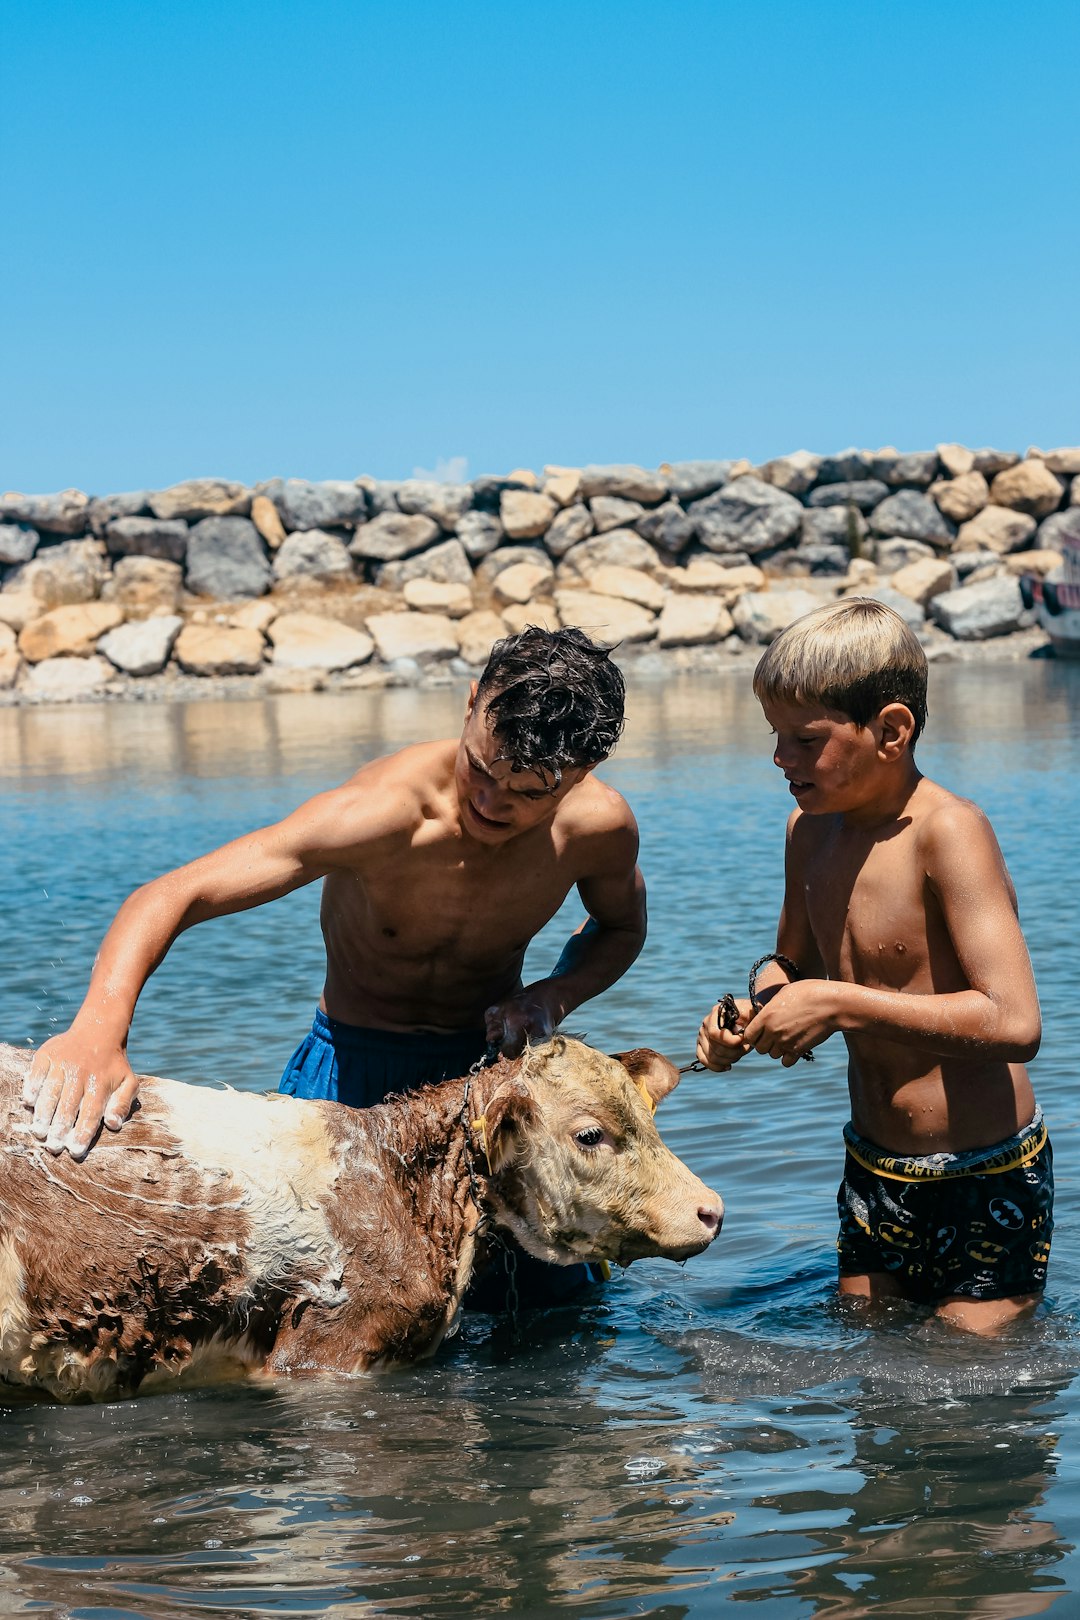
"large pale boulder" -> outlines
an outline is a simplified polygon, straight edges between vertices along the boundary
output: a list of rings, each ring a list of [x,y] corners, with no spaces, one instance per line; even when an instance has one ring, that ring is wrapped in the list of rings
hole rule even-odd
[[[792,589],[788,590],[768,590],[745,594],[736,601],[732,614],[734,628],[743,640],[767,645],[792,622],[821,605],[821,597],[804,590]]]
[[[584,498],[591,501],[594,496],[610,496],[621,497],[648,505],[654,505],[665,499],[668,493],[668,483],[660,472],[651,472],[632,464],[614,464],[598,465],[592,464],[581,470],[581,488]]]
[[[0,624],[7,626],[17,633],[28,623],[42,615],[43,607],[42,601],[28,591],[16,592],[0,591]]]
[[[697,516],[697,533],[702,544],[710,550],[718,552],[742,552],[752,556],[760,552],[773,549],[792,539],[802,527],[803,505],[793,496],[749,474],[733,480],[710,498],[711,508]]]
[[[975,469],[975,452],[957,443],[945,443],[937,445],[936,450],[940,463],[950,477],[957,478],[964,476]]]
[[[440,526],[429,516],[422,514],[407,515],[397,512],[382,512],[358,529],[347,549],[353,557],[387,562],[402,559],[432,546],[441,534]]]
[[[468,557],[473,561],[479,561],[500,545],[506,536],[500,518],[491,513],[471,509],[459,519],[456,529],[456,533]]]
[[[591,536],[594,531],[594,522],[589,508],[583,504],[572,504],[557,513],[545,535],[545,549],[553,556],[562,556],[574,545]]]
[[[583,589],[562,588],[555,591],[555,604],[563,626],[580,628],[599,644],[635,643],[654,639],[657,621],[653,613],[635,603]]]
[[[257,630],[209,624],[188,623],[181,632],[174,647],[175,660],[186,673],[202,677],[255,674],[262,668],[265,648],[263,636]]]
[[[1029,514],[1037,518],[1046,517],[1060,505],[1065,491],[1065,485],[1042,460],[1026,460],[995,474],[991,485],[990,499],[996,505]]]
[[[342,539],[317,528],[308,530],[297,529],[288,535],[274,554],[272,568],[274,581],[325,587],[352,583],[356,577],[350,553]]]
[[[228,615],[227,622],[230,627],[255,630],[263,634],[267,631],[270,625],[283,611],[281,604],[268,598],[249,599]]]
[[[637,532],[656,546],[671,554],[679,554],[695,536],[697,527],[695,519],[674,500],[670,500],[646,512],[633,525]]]
[[[766,482],[795,496],[801,495],[811,488],[816,481],[822,458],[803,449],[790,454],[772,459],[756,468],[757,476]]]
[[[730,460],[692,460],[673,463],[664,462],[659,469],[659,475],[663,480],[670,494],[682,502],[689,502],[705,496],[724,486],[731,479],[734,463]]]
[[[89,500],[86,494],[76,489],[68,489],[57,493],[42,495],[25,495],[18,492],[7,492],[0,499],[0,523],[16,523],[29,525],[38,531],[55,535],[76,536],[85,533],[89,526]]]
[[[710,644],[725,640],[734,631],[734,621],[723,601],[716,597],[687,594],[673,594],[667,600],[660,615],[657,630],[657,641],[661,647],[671,647]]]
[[[1029,544],[1036,531],[1036,520],[1032,515],[991,504],[986,506],[972,519],[961,526],[956,543],[956,550],[973,551],[989,550],[1000,554],[1021,549]]]
[[[0,651],[0,691],[9,690],[13,688],[23,667],[23,662],[16,648],[12,646]]]
[[[937,545],[950,544],[956,534],[956,526],[943,514],[930,496],[916,489],[902,489],[883,500],[870,514],[870,527],[875,534],[885,537],[909,538]]]
[[[473,572],[465,549],[459,537],[452,537],[402,561],[384,563],[376,572],[375,583],[382,590],[401,590],[411,580],[423,578],[446,584],[472,586]]]
[[[931,485],[928,493],[935,501],[940,511],[958,525],[971,519],[987,505],[989,500],[989,487],[985,478],[981,473],[973,470],[956,478],[939,480]]]
[[[65,605],[92,601],[97,597],[108,574],[104,548],[100,540],[90,539],[68,541],[40,547],[30,561],[12,570],[5,580],[4,590],[36,597],[42,611]]]
[[[403,598],[408,608],[422,612],[444,614],[451,619],[460,620],[472,613],[474,605],[472,593],[468,586],[460,583],[439,581],[424,577],[407,580],[403,588]]]
[[[161,491],[151,492],[148,498],[148,504],[154,516],[161,519],[181,519],[193,521],[216,516],[245,516],[250,509],[251,491],[243,484],[216,478],[203,478],[185,481]]]
[[[567,507],[579,502],[581,490],[581,470],[576,468],[545,466],[542,491],[560,507]]]
[[[225,600],[263,595],[271,583],[271,568],[261,536],[249,519],[241,516],[210,516],[196,523],[189,536],[186,566],[187,588],[195,594]]]
[[[114,666],[104,658],[95,654],[84,658],[58,657],[45,660],[29,668],[22,683],[22,693],[29,698],[60,702],[73,700],[98,693],[117,675]]]
[[[373,637],[380,657],[384,663],[390,664],[399,659],[411,659],[421,666],[450,659],[458,655],[460,643],[458,632],[452,620],[444,615],[408,611],[373,615],[368,619],[368,630]]]
[[[955,577],[952,565],[943,559],[928,558],[917,561],[897,570],[891,577],[891,587],[925,607],[932,598],[954,587]]]
[[[508,537],[519,540],[537,537],[547,532],[558,510],[555,501],[545,494],[528,490],[508,489],[503,491],[500,508],[501,523]]]
[[[313,613],[292,612],[278,615],[266,632],[273,647],[272,662],[276,668],[339,670],[366,663],[372,656],[375,647],[372,637],[337,620]]]
[[[1007,555],[1001,559],[1006,572],[1017,577],[1026,573],[1031,573],[1043,578],[1063,565],[1063,554],[1054,550],[1034,549],[1029,551]]]
[[[505,634],[517,635],[527,628],[537,628],[545,630],[558,630],[562,625],[554,602],[546,600],[535,600],[527,604],[509,604],[502,613]]]
[[[1046,451],[1033,447],[1028,453],[1029,458],[1042,460],[1052,473],[1070,477],[1080,474],[1080,447],[1067,447]]]
[[[123,672],[136,677],[143,677],[159,673],[164,668],[183,625],[183,619],[177,614],[161,614],[140,621],[121,624],[101,637],[97,648],[110,662]]]
[[[284,528],[290,531],[310,531],[344,526],[350,528],[363,523],[367,514],[366,489],[350,481],[328,480],[315,482],[296,478],[272,480],[259,488],[259,493],[269,498],[278,513]]]
[[[469,484],[442,483],[432,480],[410,479],[396,485],[396,502],[402,512],[427,516],[447,531],[453,531],[461,518],[473,505],[473,491]]]
[[[753,564],[744,564],[729,568],[713,558],[698,555],[692,558],[684,568],[674,568],[669,571],[666,582],[671,589],[681,593],[719,595],[728,607],[742,594],[762,589],[766,580],[762,570]]]
[[[559,565],[559,583],[571,587],[579,582],[587,583],[597,568],[612,565],[639,569],[660,576],[664,567],[656,548],[632,530],[614,530],[602,536],[593,536],[571,547],[564,555]]]
[[[25,523],[0,523],[0,565],[19,565],[27,562],[31,559],[39,544],[39,535],[37,530]]]
[[[663,608],[667,593],[661,583],[643,570],[607,564],[596,569],[590,578],[590,587],[595,592],[633,602],[654,612],[658,612]]]
[[[527,564],[541,569],[549,575],[554,575],[554,566],[544,547],[530,545],[509,545],[500,547],[481,561],[477,568],[475,577],[478,587],[483,590],[490,589],[499,574],[520,564]]]
[[[104,526],[103,536],[107,550],[114,556],[140,555],[181,563],[185,560],[189,536],[188,524],[181,520],[162,520],[147,516],[137,515],[114,518]]]
[[[468,614],[458,622],[457,627],[460,639],[460,656],[469,664],[480,667],[486,663],[495,642],[505,637],[507,633],[506,625],[500,615],[490,610],[480,610]]]
[[[16,649],[17,641],[16,631],[6,624],[0,623],[0,655],[11,653]]]
[[[99,637],[123,621],[123,611],[114,603],[96,602],[60,606],[31,622],[19,633],[18,644],[21,655],[29,663],[37,663],[49,658],[64,656],[84,657],[92,653]]]
[[[252,498],[250,517],[257,530],[271,551],[276,551],[286,538],[286,531],[277,508],[267,494],[259,493]]]
[[[180,605],[184,574],[179,564],[159,557],[141,556],[128,556],[118,559],[111,577],[102,588],[102,600],[114,602],[122,607],[126,616],[141,619],[153,614],[174,613]]]
[[[1010,575],[973,584],[936,596],[930,604],[931,616],[949,633],[960,640],[981,640],[1012,632],[1020,627],[1024,611],[1018,580]]]
[[[596,533],[600,534],[615,529],[625,527],[633,527],[637,520],[644,515],[645,509],[641,503],[616,496],[596,496],[589,502]]]
[[[500,571],[492,582],[492,592],[497,602],[504,606],[513,603],[524,604],[545,591],[552,579],[552,571],[530,562],[521,562]]]

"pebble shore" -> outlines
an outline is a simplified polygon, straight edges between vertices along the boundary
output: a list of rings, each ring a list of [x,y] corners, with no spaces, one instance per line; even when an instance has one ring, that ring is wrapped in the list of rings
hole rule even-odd
[[[528,624],[578,625],[598,640],[617,646],[626,672],[651,679],[681,670],[714,671],[744,663],[791,621],[824,601],[855,593],[887,601],[911,623],[932,660],[1017,659],[1043,653],[1048,641],[1020,600],[1020,574],[1058,575],[1063,540],[1080,539],[1080,448],[1011,452],[944,444],[923,452],[849,450],[830,456],[801,451],[760,464],[728,460],[666,463],[654,470],[623,464],[518,471],[466,482],[275,479],[250,487],[219,478],[193,479],[164,490],[93,496],[80,491],[0,497],[0,704],[246,697],[270,692],[452,685],[477,674],[495,640]]]

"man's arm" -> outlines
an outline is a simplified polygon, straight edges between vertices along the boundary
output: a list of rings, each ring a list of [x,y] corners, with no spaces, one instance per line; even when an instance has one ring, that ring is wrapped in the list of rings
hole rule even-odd
[[[927,821],[923,844],[927,880],[941,907],[949,937],[968,988],[954,992],[921,994],[875,989],[839,981],[814,980],[793,984],[774,997],[746,1029],[746,1039],[755,1049],[789,1064],[838,1030],[905,1040],[937,1056],[991,1056],[1007,1062],[1026,1062],[1037,1052],[1041,1036],[1041,1018],[1030,962],[1018,920],[1011,881],[989,822],[975,807],[955,802],[936,811]]]
[[[637,866],[638,836],[633,820],[604,837],[596,870],[578,880],[578,892],[589,915],[566,943],[551,974],[486,1010],[487,1037],[510,1056],[521,1050],[527,1038],[545,1039],[577,1006],[603,992],[629,969],[643,947],[647,926],[646,895],[643,877]]]
[[[133,1106],[138,1084],[126,1056],[128,1034],[139,994],[178,936],[196,923],[259,906],[325,875],[340,858],[343,828],[353,845],[359,832],[355,816],[341,814],[346,787],[316,797],[279,823],[240,838],[139,888],[122,904],[97,954],[87,994],[69,1029],[45,1042],[34,1056],[24,1088],[24,1102],[34,1108],[33,1132],[51,1152],[84,1156],[102,1122],[117,1131]]]

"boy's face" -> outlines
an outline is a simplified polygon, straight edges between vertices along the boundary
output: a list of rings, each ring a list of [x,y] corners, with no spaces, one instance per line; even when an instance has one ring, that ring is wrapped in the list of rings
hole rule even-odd
[[[486,704],[475,702],[475,686],[466,711],[466,722],[459,745],[455,769],[455,780],[463,828],[473,838],[483,844],[499,844],[546,821],[552,820],[563,799],[592,767],[569,767],[563,770],[558,788],[553,790],[551,780],[536,772],[513,771],[510,761],[500,758],[502,748],[488,721]]]
[[[773,761],[783,772],[796,803],[807,814],[824,814],[854,810],[871,800],[881,780],[880,734],[874,722],[862,728],[847,716],[821,707],[768,700],[761,705],[776,739]]]

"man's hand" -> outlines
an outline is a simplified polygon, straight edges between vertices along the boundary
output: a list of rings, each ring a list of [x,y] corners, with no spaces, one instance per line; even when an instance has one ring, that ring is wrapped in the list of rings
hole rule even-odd
[[[726,1072],[750,1049],[743,1032],[753,1015],[749,1000],[736,1001],[739,1017],[739,1028],[734,1031],[725,1028],[720,1018],[720,1004],[715,1005],[702,1023],[698,1036],[696,1054],[698,1060],[711,1070],[718,1072]]]
[[[485,1023],[488,1042],[498,1045],[501,1053],[509,1058],[519,1055],[528,1041],[544,1041],[550,1037],[559,1023],[561,1016],[542,993],[538,984],[527,988],[485,1010]]]
[[[79,1037],[73,1028],[45,1042],[34,1055],[23,1089],[23,1104],[34,1109],[32,1131],[51,1153],[59,1155],[66,1148],[74,1159],[84,1158],[102,1123],[117,1132],[130,1113],[139,1087],[122,1046],[101,1043],[96,1046]]]
[[[837,985],[827,979],[802,980],[779,987],[746,1026],[744,1036],[747,1047],[763,1055],[779,1059],[788,1068],[840,1028],[837,1019]]]

